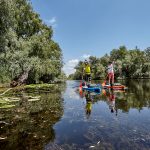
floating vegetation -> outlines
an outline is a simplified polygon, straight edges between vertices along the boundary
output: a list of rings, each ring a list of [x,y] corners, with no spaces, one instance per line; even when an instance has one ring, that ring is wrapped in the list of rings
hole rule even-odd
[[[8,103],[9,101],[9,103],[13,102],[17,102],[21,99],[19,98],[7,97],[3,97],[2,99],[1,97],[0,104],[1,102],[4,103]]]
[[[11,103],[17,102],[21,99],[18,98],[15,98],[11,97],[13,98],[9,97],[1,97],[0,100],[0,106],[1,110],[3,108],[7,109],[5,108],[11,108],[15,106],[15,105]]]
[[[5,108],[5,109],[14,107],[16,105],[7,104],[5,105],[0,106],[1,110],[3,108]]]
[[[26,102],[29,101],[27,102],[32,102],[39,101],[41,96],[25,96],[23,97],[0,97],[0,106],[1,110],[3,108],[10,108],[16,106],[17,103],[18,105],[20,101],[21,102],[25,100],[26,98]]]
[[[11,97],[11,96],[0,97],[0,99],[4,104],[0,103],[1,108],[7,108],[12,107],[11,109],[0,109],[1,113],[0,118],[2,122],[0,122],[1,132],[1,149],[11,149],[13,146],[14,150],[20,148],[18,147],[19,143],[23,143],[23,144],[25,148],[29,147],[31,149],[43,149],[43,147],[44,143],[48,143],[50,140],[54,141],[55,137],[55,133],[53,127],[54,124],[59,121],[61,117],[63,114],[63,107],[62,105],[63,101],[61,97],[61,92],[52,92],[47,93],[43,92],[38,92],[40,93],[36,94],[31,90],[30,94],[25,90],[18,92]],[[9,125],[3,123],[4,121],[9,122]],[[8,142],[7,146],[5,143],[8,141]],[[18,145],[15,148],[14,145]],[[37,145],[37,141],[38,139],[38,143]]]
[[[4,91],[2,91],[4,92],[0,94],[0,96],[1,96],[5,94],[13,88],[9,88],[7,89]]]
[[[41,100],[38,98],[34,98],[32,99],[27,100],[30,102],[37,101]]]
[[[4,104],[8,102],[7,101],[2,99],[0,99],[0,104]]]
[[[29,102],[38,101],[39,101],[41,96],[34,96],[36,97],[31,96],[27,96],[24,98],[27,98]]]
[[[24,88],[27,89],[39,89],[52,88],[57,86],[57,84],[32,84],[28,85],[25,85]]]

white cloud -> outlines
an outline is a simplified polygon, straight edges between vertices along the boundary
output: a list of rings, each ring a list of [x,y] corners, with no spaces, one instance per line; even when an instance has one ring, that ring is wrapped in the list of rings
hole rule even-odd
[[[77,65],[79,61],[78,59],[73,59],[68,61],[68,66],[73,67]]]
[[[84,59],[88,59],[91,55],[87,54],[83,54],[82,58]]]
[[[63,70],[66,74],[67,76],[75,72],[76,70],[74,68],[79,62],[79,60],[77,59],[71,59],[73,60],[68,60],[70,61],[66,62],[63,68]]]
[[[51,19],[47,20],[44,21],[47,23],[47,24],[52,26],[55,27],[57,26],[57,22],[56,17],[52,17]]]
[[[78,64],[80,60],[78,59],[72,59],[68,61],[67,61],[64,66],[63,69],[63,70],[67,76],[71,74],[75,73],[76,69],[74,69],[77,64]],[[87,54],[83,54],[80,58],[83,62],[84,60],[82,59],[87,59],[88,60],[91,55]]]
[[[47,21],[51,24],[55,24],[56,22],[56,18],[54,17],[49,20]]]

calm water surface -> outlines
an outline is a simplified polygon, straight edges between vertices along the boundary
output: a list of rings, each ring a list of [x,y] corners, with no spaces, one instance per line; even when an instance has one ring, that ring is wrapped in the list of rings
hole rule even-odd
[[[78,90],[79,81],[67,81],[66,84],[52,91],[46,90],[23,91],[19,93],[10,96],[20,98],[20,100],[13,103],[15,105],[10,108],[0,108],[0,149],[28,149],[63,150],[80,150],[85,149],[108,150],[150,150],[150,80],[135,80],[133,81],[123,81],[124,84],[128,86],[128,90],[124,91],[120,91],[102,90],[101,93],[96,93],[82,92]],[[40,96],[40,100],[34,101],[29,99],[34,96]],[[4,105],[1,101],[0,106]]]

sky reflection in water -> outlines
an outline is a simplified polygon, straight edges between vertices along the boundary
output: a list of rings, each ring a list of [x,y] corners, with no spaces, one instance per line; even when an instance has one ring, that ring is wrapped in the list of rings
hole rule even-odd
[[[133,84],[131,83],[127,86],[130,88],[126,91],[102,91],[100,95],[97,95],[93,93],[89,93],[85,92],[84,94],[80,95],[75,86],[80,84],[78,82],[68,81],[67,84],[67,88],[65,94],[63,95],[64,99],[64,114],[60,122],[57,123],[54,127],[56,134],[55,143],[65,149],[86,149],[90,148],[101,149],[150,149],[150,116],[149,118],[150,111],[149,107],[150,105],[150,88],[145,92],[143,88],[148,85],[143,81],[139,83],[136,80]],[[88,99],[88,94],[90,95],[91,101],[86,99]],[[139,84],[143,87],[139,89]],[[138,88],[138,91],[135,90]]]
[[[41,91],[36,89],[36,90],[23,91],[14,95],[8,95],[16,98],[19,100],[13,103],[14,107],[10,108],[0,108],[0,149],[10,150],[11,149],[33,149],[39,150],[43,149],[48,150],[64,149],[62,150],[91,149],[126,150],[130,149],[135,150],[149,150],[150,146],[150,116],[149,118],[150,110],[150,80],[135,80],[129,81],[123,81],[123,83],[128,86],[128,91],[108,91],[102,90],[100,94],[84,92],[82,93],[78,91],[79,81],[67,81],[66,86],[62,84],[62,87],[51,90],[47,89]],[[32,101],[27,98],[30,97],[39,97],[39,101]],[[4,106],[4,101],[0,101],[0,106]]]

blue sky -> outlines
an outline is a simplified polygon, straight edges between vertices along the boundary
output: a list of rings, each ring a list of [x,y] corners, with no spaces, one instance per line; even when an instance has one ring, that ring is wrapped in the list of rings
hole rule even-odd
[[[65,62],[64,71],[68,74],[74,72],[74,66],[79,62],[77,61],[82,60],[90,55],[100,57],[109,52],[114,48],[118,48],[119,46],[124,45],[130,49],[135,48],[136,45],[139,48],[144,49],[150,46],[150,13],[149,9],[150,5],[150,0],[31,0],[33,8],[36,12],[40,14],[41,19],[48,25],[52,26],[54,30],[54,34],[53,39],[58,42],[63,52],[64,62]]]

